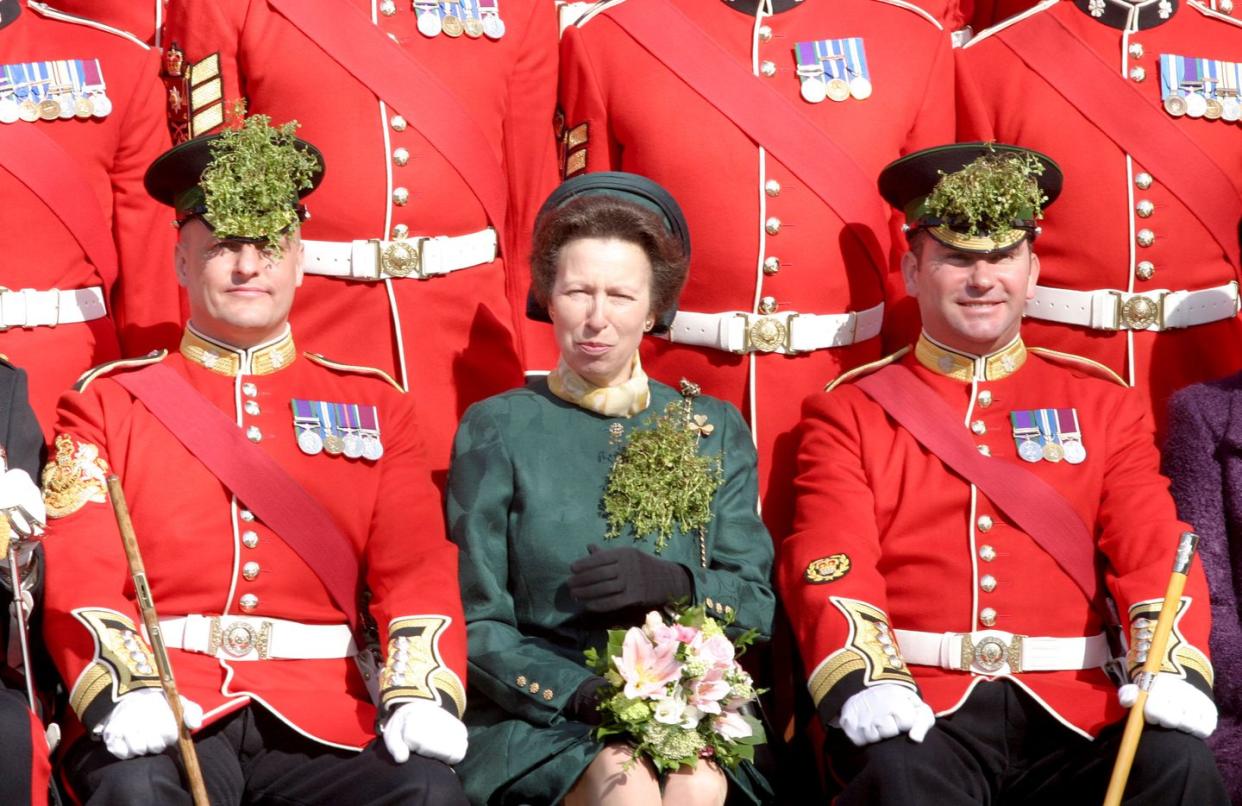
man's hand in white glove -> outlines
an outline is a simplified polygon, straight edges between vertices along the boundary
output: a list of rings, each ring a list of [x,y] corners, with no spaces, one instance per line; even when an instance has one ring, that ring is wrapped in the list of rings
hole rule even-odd
[[[1181,731],[1203,739],[1207,738],[1215,729],[1218,715],[1217,708],[1208,696],[1181,678],[1169,673],[1159,673],[1155,676],[1144,707],[1144,716],[1147,723]],[[1138,685],[1131,683],[1122,686],[1118,691],[1118,698],[1123,707],[1130,708],[1137,701]]]
[[[176,742],[179,731],[162,689],[144,688],[123,695],[108,715],[96,728],[109,752],[121,760],[138,756],[159,753]],[[185,725],[193,731],[202,725],[203,709],[191,700],[181,697]]]
[[[385,745],[396,762],[403,763],[408,760],[411,752],[452,765],[461,761],[465,756],[468,744],[466,727],[462,722],[437,704],[429,700],[415,700],[399,705],[383,726],[382,735]]]
[[[46,511],[41,492],[26,471],[19,469],[10,469],[0,477],[0,511],[6,516],[15,532],[24,538],[33,538],[41,534],[47,518]]]
[[[934,713],[915,691],[901,685],[889,683],[882,683],[868,688],[849,697],[843,705],[839,718],[839,726],[856,746],[862,746],[907,733],[913,742],[922,742],[935,720]]]

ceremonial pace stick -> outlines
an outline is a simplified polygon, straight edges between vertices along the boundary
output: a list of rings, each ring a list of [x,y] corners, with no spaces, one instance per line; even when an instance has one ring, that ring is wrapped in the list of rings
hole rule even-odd
[[[7,543],[7,554],[19,642],[24,669],[25,686],[31,710],[37,713],[33,684],[33,670],[28,641],[28,625],[22,599],[21,582],[18,561],[17,547],[20,541],[18,534],[14,531],[6,518],[1,518],[0,523],[0,534]]]
[[[1167,644],[1180,603],[1181,597],[1199,537],[1191,532],[1183,532],[1179,540],[1172,572],[1157,621],[1147,658],[1141,671],[1134,680],[1138,687],[1137,699],[1130,709],[1103,806],[1120,806],[1145,721],[1144,708],[1150,687],[1161,667]]]
[[[148,584],[143,563],[120,481],[115,474],[107,476],[107,484],[142,616],[151,644],[162,687],[178,728],[178,746],[195,806],[210,806],[195,747],[189,731],[184,722],[184,714]]]

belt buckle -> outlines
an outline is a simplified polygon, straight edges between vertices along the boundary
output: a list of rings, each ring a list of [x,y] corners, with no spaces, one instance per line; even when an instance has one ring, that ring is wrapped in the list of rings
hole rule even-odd
[[[737,314],[744,319],[744,335],[743,354],[752,352],[773,353],[783,349],[786,354],[794,354],[790,344],[791,324],[798,314],[791,314],[783,318],[772,315],[761,315],[755,318],[750,314]]]
[[[1112,291],[1116,299],[1117,310],[1116,317],[1117,325],[1116,329],[1145,330],[1155,323],[1159,330],[1164,330],[1164,301],[1168,292],[1161,292],[1156,300],[1145,294],[1134,294],[1127,298],[1121,291]]]
[[[422,279],[422,250],[424,239],[411,240],[402,238],[385,243],[380,241],[376,241],[379,257],[380,269],[381,273],[397,278],[403,278],[415,274]]]
[[[257,627],[247,620],[235,620],[226,627],[222,626],[221,617],[216,616],[211,619],[208,654],[216,655],[221,651],[228,656],[240,659],[255,651],[261,661],[269,658],[271,623],[265,620],[259,622]]]
[[[12,289],[4,286],[0,286],[0,333],[11,329],[3,315],[3,295],[12,293]]]
[[[1022,636],[1014,634],[1007,643],[997,635],[988,635],[975,644],[971,634],[965,632],[962,636],[961,665],[963,670],[968,671],[975,666],[987,672],[996,672],[1008,665],[1011,673],[1021,672]]]

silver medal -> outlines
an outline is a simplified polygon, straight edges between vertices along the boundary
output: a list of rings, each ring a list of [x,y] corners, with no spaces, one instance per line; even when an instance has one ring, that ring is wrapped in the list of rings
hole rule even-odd
[[[9,124],[16,122],[20,119],[20,106],[11,96],[0,99],[0,123]]]
[[[417,14],[417,27],[420,33],[429,38],[433,38],[439,35],[443,30],[440,16],[437,10],[424,13]]]
[[[484,33],[489,39],[498,40],[504,36],[506,29],[504,21],[497,14],[484,14],[483,19]]]
[[[362,454],[367,460],[376,461],[382,457],[384,450],[379,438],[374,435],[366,435],[362,437]]]
[[[820,77],[813,77],[802,81],[800,91],[801,97],[809,103],[816,104],[823,102],[827,96],[827,91],[826,82]]]
[[[357,433],[348,433],[343,437],[344,449],[344,454],[347,458],[356,459],[362,457],[364,453],[363,439]]]
[[[297,437],[297,442],[300,450],[307,455],[316,455],[323,451],[323,441],[318,431],[307,429],[301,431]]]
[[[1079,464],[1085,460],[1087,453],[1081,441],[1077,440],[1063,440],[1064,460],[1072,464]]]
[[[97,118],[102,118],[107,116],[112,110],[113,106],[111,101],[106,94],[101,93],[91,96],[93,106],[92,115]]]
[[[857,100],[864,100],[870,97],[872,93],[872,83],[867,79],[861,76],[857,76],[849,80],[849,91],[851,96]]]
[[[1018,449],[1019,455],[1023,460],[1033,463],[1041,461],[1044,455],[1042,446],[1035,440],[1028,439],[1022,442]]]

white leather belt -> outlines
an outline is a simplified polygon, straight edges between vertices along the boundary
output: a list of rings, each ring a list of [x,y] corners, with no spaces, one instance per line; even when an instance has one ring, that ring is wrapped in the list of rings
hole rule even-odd
[[[106,311],[103,288],[98,286],[81,289],[65,290],[52,289],[43,291],[32,289],[11,290],[0,288],[0,331],[18,327],[27,328],[86,322],[105,317]]]
[[[353,657],[357,651],[349,625],[314,625],[279,619],[262,619],[253,617],[190,615],[159,620],[165,646],[213,656],[221,659],[243,661],[274,659],[325,659]]]
[[[1034,298],[1026,303],[1025,314],[1034,318],[1104,330],[1142,330],[1157,331],[1189,327],[1234,317],[1239,312],[1239,291],[1237,281],[1216,287],[1193,291],[1173,291],[1158,289],[1135,294],[1109,289],[1082,291],[1037,286]]]
[[[705,313],[678,311],[668,332],[662,336],[675,343],[714,348],[738,354],[757,352],[792,355],[822,349],[846,346],[877,336],[881,329],[884,305],[881,303],[864,311],[825,315],[784,312],[769,314],[752,314],[741,312]]]
[[[418,236],[395,240],[358,240],[347,242],[304,240],[305,256],[304,272],[311,274],[369,281],[409,277],[425,279],[492,262],[498,255],[495,229],[488,228],[477,232],[459,236]]]
[[[969,671],[982,674],[1002,674],[1041,671],[1076,670],[1103,667],[1111,658],[1105,634],[1079,638],[1035,637],[994,630],[985,630],[968,633],[937,633],[897,629],[892,630],[907,664],[939,667],[948,670]]]

